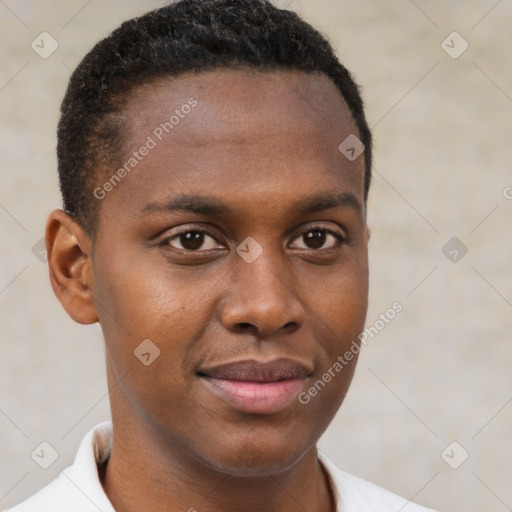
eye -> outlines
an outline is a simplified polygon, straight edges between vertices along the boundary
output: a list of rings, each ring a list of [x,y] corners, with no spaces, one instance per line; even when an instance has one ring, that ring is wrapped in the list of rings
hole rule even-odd
[[[162,243],[162,245],[169,245],[174,248],[183,251],[192,251],[199,252],[199,248],[205,251],[215,249],[220,245],[211,234],[204,230],[198,229],[184,231],[171,237],[165,239]]]
[[[321,227],[314,227],[302,232],[296,240],[302,241],[303,246],[297,248],[302,249],[311,249],[316,250],[327,249],[334,249],[342,245],[347,241],[345,237],[339,233],[333,230]]]

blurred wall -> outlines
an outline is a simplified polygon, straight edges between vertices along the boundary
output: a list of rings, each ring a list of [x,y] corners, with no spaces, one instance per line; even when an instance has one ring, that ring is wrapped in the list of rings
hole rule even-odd
[[[511,362],[512,302],[512,157],[511,130],[512,108],[512,1],[372,0],[281,0],[275,3],[296,10],[328,36],[342,60],[362,85],[368,116],[375,138],[375,169],[369,204],[371,280],[369,327],[397,300],[404,310],[367,342],[351,390],[341,410],[319,444],[341,468],[430,507],[446,510],[512,510],[511,468],[512,384]],[[81,438],[95,424],[109,417],[102,336],[98,326],[78,326],[68,318],[50,289],[41,241],[47,213],[60,205],[56,172],[55,135],[59,106],[71,72],[91,46],[123,20],[165,3],[157,0],[1,0],[0,5],[0,101],[1,222],[0,312],[2,369],[0,379],[0,509],[15,504],[47,483],[72,461]],[[30,454],[45,440],[57,450],[59,456],[46,471],[35,463]]]

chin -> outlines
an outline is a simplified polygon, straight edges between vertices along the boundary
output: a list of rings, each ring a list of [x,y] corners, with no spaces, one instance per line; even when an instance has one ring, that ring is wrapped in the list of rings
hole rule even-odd
[[[210,468],[222,473],[238,477],[250,477],[255,478],[283,474],[298,463],[312,446],[299,444],[296,438],[289,438],[286,443],[280,442],[266,438],[260,441],[251,440],[228,445],[223,450],[201,457],[202,462]]]

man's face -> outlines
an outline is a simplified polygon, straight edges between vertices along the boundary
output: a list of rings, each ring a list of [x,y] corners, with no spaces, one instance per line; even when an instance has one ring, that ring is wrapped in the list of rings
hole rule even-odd
[[[100,187],[126,162],[129,170],[101,199],[99,222],[93,248],[94,297],[105,339],[114,428],[150,436],[185,458],[231,474],[259,474],[282,471],[297,462],[317,441],[342,403],[353,374],[356,358],[337,372],[331,369],[364,328],[368,291],[367,230],[364,211],[363,155],[351,162],[337,148],[348,135],[358,133],[348,109],[334,85],[324,75],[295,72],[261,73],[244,70],[222,70],[162,80],[136,89],[124,110],[122,162],[99,180]],[[330,369],[334,376],[306,405],[298,399]]]

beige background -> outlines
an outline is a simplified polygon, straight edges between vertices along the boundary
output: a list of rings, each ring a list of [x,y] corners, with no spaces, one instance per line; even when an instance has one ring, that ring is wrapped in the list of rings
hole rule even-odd
[[[363,85],[368,115],[375,137],[375,174],[369,208],[371,239],[371,295],[368,326],[398,300],[405,309],[366,346],[348,399],[319,445],[341,468],[439,510],[512,510],[511,464],[512,390],[511,360],[512,304],[512,199],[512,172],[511,120],[512,116],[512,1],[374,0],[279,0],[279,6],[289,5],[328,35],[343,61]],[[71,462],[84,432],[110,415],[104,374],[102,339],[98,326],[82,327],[70,321],[53,295],[45,266],[31,250],[42,237],[46,213],[60,204],[56,174],[55,133],[59,106],[70,73],[91,46],[123,20],[165,2],[136,0],[1,0],[0,5],[1,60],[0,77],[1,238],[0,309],[2,371],[0,377],[0,508],[15,504],[51,480]],[[56,448],[60,456],[47,471],[36,465],[29,454],[44,440]],[[31,49],[31,42],[45,30],[59,42],[58,50],[45,61]],[[470,47],[455,60],[440,45],[451,32],[458,31]],[[442,253],[442,247],[455,235],[469,251],[455,264]],[[462,447],[447,451],[452,466],[466,449],[470,457],[457,469],[450,468],[440,454],[454,440]],[[452,53],[461,49],[462,40],[447,38]]]

